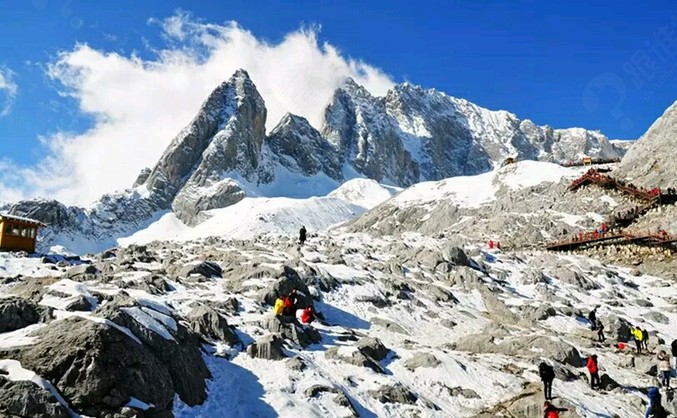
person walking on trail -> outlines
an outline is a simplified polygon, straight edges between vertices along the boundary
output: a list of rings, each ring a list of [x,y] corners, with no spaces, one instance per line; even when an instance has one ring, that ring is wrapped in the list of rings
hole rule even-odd
[[[305,226],[302,226],[299,232],[299,241],[301,245],[305,245],[304,244],[306,240],[306,236],[307,232]]]
[[[634,327],[631,332],[636,344],[637,354],[641,354],[642,352],[643,338],[643,333],[639,327]]]
[[[597,327],[597,320],[596,315],[597,307],[596,307],[589,313],[588,318],[591,324],[591,329],[594,331]]]
[[[599,388],[600,385],[599,370],[597,358],[597,355],[592,355],[588,357],[586,367],[590,374],[590,383],[591,389],[596,390],[594,389]]]
[[[677,370],[677,339],[671,343],[671,347],[672,355],[675,360],[675,367]]]
[[[648,392],[649,404],[645,414],[645,418],[665,418],[668,416],[667,411],[663,408],[662,403],[661,395],[659,389],[656,387],[652,387]]]
[[[604,328],[605,328],[603,324],[600,322],[598,322],[598,326],[597,330],[598,340],[600,343],[604,343],[605,341]]]
[[[672,370],[669,356],[663,349],[657,354],[658,364],[658,369],[661,379],[661,385],[666,388],[670,388],[670,379]]]
[[[553,367],[544,362],[541,362],[538,367],[539,373],[540,378],[543,383],[543,388],[544,396],[546,400],[552,400],[552,385],[555,375]]]
[[[565,412],[569,410],[566,408],[559,408],[554,406],[551,402],[547,401],[545,401],[543,407],[544,405],[544,413],[543,417],[546,418],[559,418],[559,412]]]
[[[642,345],[644,350],[649,351],[648,346],[649,334],[647,330],[646,329],[642,329]]]

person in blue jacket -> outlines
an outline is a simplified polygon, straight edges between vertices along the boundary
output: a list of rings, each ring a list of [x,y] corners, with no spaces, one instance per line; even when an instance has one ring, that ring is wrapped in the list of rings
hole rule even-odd
[[[644,418],[667,418],[667,413],[662,406],[661,399],[661,395],[659,389],[656,387],[652,387],[647,394],[649,400],[649,404]]]

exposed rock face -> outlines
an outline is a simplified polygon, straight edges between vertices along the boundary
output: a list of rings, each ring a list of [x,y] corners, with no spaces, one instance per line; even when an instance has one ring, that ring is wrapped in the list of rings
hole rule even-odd
[[[284,352],[283,347],[283,341],[279,335],[271,334],[256,341],[247,347],[247,354],[252,357],[270,360],[281,360],[287,358],[287,356]]]
[[[275,161],[292,172],[310,176],[323,173],[338,181],[343,180],[342,165],[339,155],[334,146],[321,136],[319,132],[309,124],[305,118],[287,113],[266,139],[265,145],[275,157]]]
[[[414,370],[420,367],[433,368],[437,366],[441,363],[434,355],[427,353],[417,353],[412,357],[406,361],[405,361],[404,365],[407,369]]]
[[[70,416],[66,408],[62,406],[52,394],[30,381],[9,381],[0,375],[0,416],[35,418],[43,417],[62,418],[69,418]]]
[[[97,316],[107,319],[121,326],[129,329],[167,369],[176,392],[187,405],[195,405],[203,403],[206,398],[206,380],[211,376],[200,351],[201,346],[199,337],[165,312],[159,312],[147,307],[139,306],[132,300],[124,297],[117,296],[114,300],[105,304],[95,312]],[[155,327],[148,328],[141,323],[155,321]]]
[[[22,366],[37,373],[54,384],[75,409],[87,415],[97,416],[103,411],[117,411],[128,403],[131,397],[153,404],[159,410],[170,410],[174,394],[172,379],[167,369],[146,347],[113,327],[79,318],[71,318],[55,322],[37,332],[40,341],[19,353]],[[79,332],[70,332],[75,328]]]
[[[624,178],[636,185],[649,188],[656,187],[666,188],[671,187],[677,187],[677,163],[674,158],[675,139],[677,135],[677,101],[664,112],[664,113],[630,149],[622,160],[620,166],[612,175],[620,178]]]
[[[241,342],[236,333],[231,329],[225,317],[220,314],[213,309],[205,305],[199,304],[190,311],[186,317],[190,322],[191,329],[196,332],[208,338],[220,340],[226,342],[233,346]]]
[[[301,325],[294,319],[287,319],[276,316],[272,316],[261,322],[262,327],[282,336],[283,338],[293,342],[303,347],[318,343],[322,340],[321,336],[317,330],[311,327],[305,327]]]
[[[34,303],[28,300],[16,297],[0,298],[0,333],[12,331],[37,323],[41,320],[41,309]]]
[[[402,385],[398,383],[399,384],[384,386],[374,391],[370,391],[371,396],[383,403],[415,404],[418,399],[418,396]]]

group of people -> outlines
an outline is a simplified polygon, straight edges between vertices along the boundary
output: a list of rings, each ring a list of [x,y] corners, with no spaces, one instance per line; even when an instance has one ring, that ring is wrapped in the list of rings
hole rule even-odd
[[[552,385],[555,378],[554,368],[546,362],[541,362],[538,367],[539,376],[543,384],[543,390],[545,399],[544,408],[544,418],[558,418],[560,413],[567,409],[555,407],[552,403]],[[669,353],[662,349],[656,354],[658,376],[661,387],[670,388],[670,380],[672,372],[672,365]],[[648,391],[649,404],[644,418],[660,418],[667,417],[667,413],[662,405],[660,389],[653,387]],[[586,358],[585,366],[589,374],[590,389],[595,390],[601,389],[600,368],[597,354],[592,354]],[[634,326],[631,330],[631,337],[635,342],[637,355],[649,351],[649,331],[638,326]],[[597,318],[597,306],[589,312],[588,317],[593,331],[597,330],[598,340],[603,343],[605,341],[604,326]],[[677,369],[677,339],[671,343],[670,351],[675,360],[674,365]],[[619,343],[618,347],[625,348],[625,343]]]
[[[491,240],[489,240],[487,244],[489,249],[496,249],[500,250],[501,249],[501,245],[500,242]]]
[[[292,321],[296,319],[298,309],[299,309],[301,298],[306,296],[295,288],[288,293],[290,294],[281,295],[276,299],[273,311],[275,315]],[[316,314],[312,305],[307,305],[302,311],[300,318],[301,323],[306,324],[312,323],[316,318]]]

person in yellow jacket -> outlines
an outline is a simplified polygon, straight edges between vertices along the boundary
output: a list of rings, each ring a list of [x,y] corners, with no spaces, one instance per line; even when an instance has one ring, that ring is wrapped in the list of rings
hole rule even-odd
[[[283,315],[284,307],[285,304],[283,299],[281,298],[283,297],[278,297],[275,302],[274,309],[274,314],[277,315]]]
[[[642,348],[643,335],[642,330],[638,327],[634,327],[631,331],[633,337],[635,341],[637,350],[637,354],[641,354]]]

